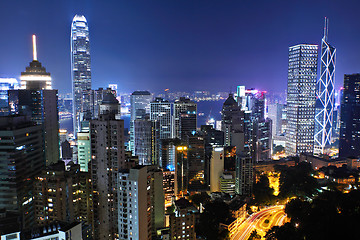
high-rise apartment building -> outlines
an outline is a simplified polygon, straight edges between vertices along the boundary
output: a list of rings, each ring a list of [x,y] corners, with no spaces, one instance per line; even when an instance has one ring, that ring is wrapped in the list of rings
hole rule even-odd
[[[12,210],[19,211],[21,216],[23,228],[33,227],[35,221],[34,212],[35,211],[34,200],[33,182],[36,175],[40,173],[45,166],[44,156],[43,154],[44,148],[42,138],[43,137],[41,125],[36,125],[28,116],[4,116],[0,118],[0,162],[2,167],[0,169],[0,209]]]
[[[356,157],[360,156],[360,73],[355,74],[346,74],[344,77],[344,85],[343,94],[341,102],[341,112],[340,110],[341,118],[340,134],[339,151],[339,157]]]
[[[116,116],[118,112],[119,104],[113,95],[108,94],[100,107],[100,113],[99,118],[90,122],[91,144],[91,167],[93,194],[94,212],[94,221],[95,239],[116,239],[118,234],[118,208],[117,191],[118,173],[120,169],[126,168],[124,142],[124,120],[118,120]]]
[[[189,99],[188,98],[180,97],[180,99],[176,100],[173,106],[174,106],[174,112],[173,110],[174,118],[174,137],[182,140],[186,140],[186,136],[190,134],[194,134],[196,132],[197,122],[197,104]]]
[[[134,138],[134,121],[137,119],[144,119],[146,115],[150,115],[150,103],[152,100],[152,96],[150,92],[146,91],[136,91],[131,94],[130,99],[131,108],[130,109],[130,144],[130,149],[135,155],[134,143],[135,139]]]
[[[138,240],[149,240],[156,236],[156,230],[164,227],[164,202],[163,179],[163,175],[162,171],[152,166],[138,166],[129,170],[124,170],[119,172],[118,181],[118,219],[119,239]]]
[[[172,105],[173,104],[168,101],[161,98],[156,98],[155,101],[151,102],[150,107],[150,120],[159,122],[160,128],[159,135],[160,133],[160,139],[166,139],[173,138],[174,134],[173,133],[173,114]]]
[[[235,190],[235,181],[236,173],[235,175],[236,165],[236,147],[230,147],[214,146],[213,149],[212,155],[210,163],[210,191],[213,192],[219,192],[219,191],[234,194]]]
[[[74,135],[78,132],[82,114],[87,112],[91,110],[91,67],[90,48],[89,29],[87,21],[84,15],[75,15],[72,22],[71,29],[71,67],[72,75],[73,109],[73,119]]]
[[[326,17],[325,20],[324,35],[321,42],[320,72],[320,76],[316,84],[316,93],[315,116],[315,124],[314,147],[314,154],[329,154],[329,148],[332,142],[333,122],[335,103],[335,73],[336,53],[336,49],[328,43],[328,20]]]
[[[184,198],[175,201],[175,212],[170,215],[170,239],[189,240],[196,240],[195,225],[198,211],[189,201]]]
[[[36,176],[34,184],[34,192],[35,220],[38,226],[43,226],[51,223],[57,221],[72,222],[76,221],[88,226],[92,225],[92,206],[91,179],[90,173],[84,172],[80,172],[80,166],[76,164],[71,165],[68,172],[65,168],[64,162],[59,162],[49,166]]]
[[[317,74],[318,45],[302,44],[289,47],[288,83],[287,92],[287,121],[286,143],[285,150],[288,155],[297,155],[301,153],[312,153],[314,148],[314,136],[315,102],[316,98],[315,94]]]

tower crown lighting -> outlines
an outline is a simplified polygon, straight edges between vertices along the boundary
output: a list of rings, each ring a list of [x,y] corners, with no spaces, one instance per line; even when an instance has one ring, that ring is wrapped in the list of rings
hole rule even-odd
[[[37,50],[36,39],[36,35],[32,35],[33,45],[33,60],[36,61],[37,61]]]

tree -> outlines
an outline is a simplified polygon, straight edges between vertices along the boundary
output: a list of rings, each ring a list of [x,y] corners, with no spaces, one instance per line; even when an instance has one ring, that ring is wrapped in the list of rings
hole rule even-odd
[[[357,236],[358,224],[360,217],[360,190],[354,190],[349,193],[342,193],[338,191],[326,191],[317,196],[310,202],[304,200],[299,198],[291,201],[286,206],[285,211],[291,219],[289,223],[287,223],[280,227],[274,227],[267,232],[266,239],[278,239],[276,240],[288,239],[355,239],[354,236]]]
[[[260,240],[261,239],[261,235],[258,234],[256,230],[253,230],[250,235],[248,239],[249,240]]]
[[[210,202],[205,205],[205,210],[200,216],[199,222],[196,226],[196,232],[197,236],[202,237],[209,240],[218,240],[223,238],[224,233],[219,231],[219,227],[220,223],[228,223],[232,218],[228,205],[222,201],[213,201],[215,202]]]
[[[287,167],[279,168],[281,172],[279,182],[280,182],[279,195],[280,198],[285,198],[297,196],[302,198],[311,197],[317,192],[318,184],[316,179],[310,175],[313,171],[311,165],[308,163],[302,162],[297,165],[292,167]]]
[[[269,180],[267,176],[265,175],[261,175],[260,180],[255,184],[253,189],[254,197],[254,201],[256,205],[270,205],[274,203],[275,201],[275,196],[273,195],[274,189],[270,188],[269,184]]]
[[[190,196],[189,199],[192,203],[198,207],[200,206],[200,203],[204,205],[210,201],[210,197],[206,192],[202,192],[199,194],[195,194]]]

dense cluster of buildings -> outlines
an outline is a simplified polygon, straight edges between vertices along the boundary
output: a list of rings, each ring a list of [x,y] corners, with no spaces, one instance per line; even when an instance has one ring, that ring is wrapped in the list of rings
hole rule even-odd
[[[340,108],[335,101],[334,75],[336,50],[327,41],[327,19],[321,46],[319,65],[319,45],[301,44],[289,47],[288,86],[286,104],[278,102],[267,103],[267,92],[238,86],[236,93],[228,95],[221,110],[221,120],[215,125],[198,125],[198,110],[197,101],[209,97],[209,92],[197,92],[192,100],[187,96],[179,96],[174,100],[165,95],[155,98],[149,91],[134,91],[130,97],[130,128],[125,130],[115,86],[91,90],[90,44],[88,24],[84,16],[75,15],[71,28],[71,41],[73,136],[59,130],[58,92],[52,88],[51,76],[37,59],[36,40],[34,35],[34,59],[21,75],[20,84],[14,79],[0,79],[0,211],[0,233],[9,239],[57,239],[81,239],[130,239],[196,239],[195,224],[199,209],[186,199],[193,194],[204,192],[216,192],[251,197],[254,179],[254,167],[258,162],[271,161],[274,145],[284,145],[287,156],[311,155],[329,155],[338,135],[340,157],[358,157],[360,153],[360,74],[345,75]],[[173,211],[165,214],[165,208],[174,206]]]

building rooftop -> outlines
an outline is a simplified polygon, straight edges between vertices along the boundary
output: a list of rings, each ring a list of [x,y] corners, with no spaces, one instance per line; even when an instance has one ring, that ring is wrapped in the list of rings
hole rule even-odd
[[[119,104],[119,102],[112,93],[108,92],[106,92],[103,97],[102,104]]]
[[[152,94],[148,91],[135,91],[130,95],[150,95]]]
[[[237,104],[237,103],[233,97],[233,95],[231,92],[228,97],[224,103],[223,105],[232,105]]]

